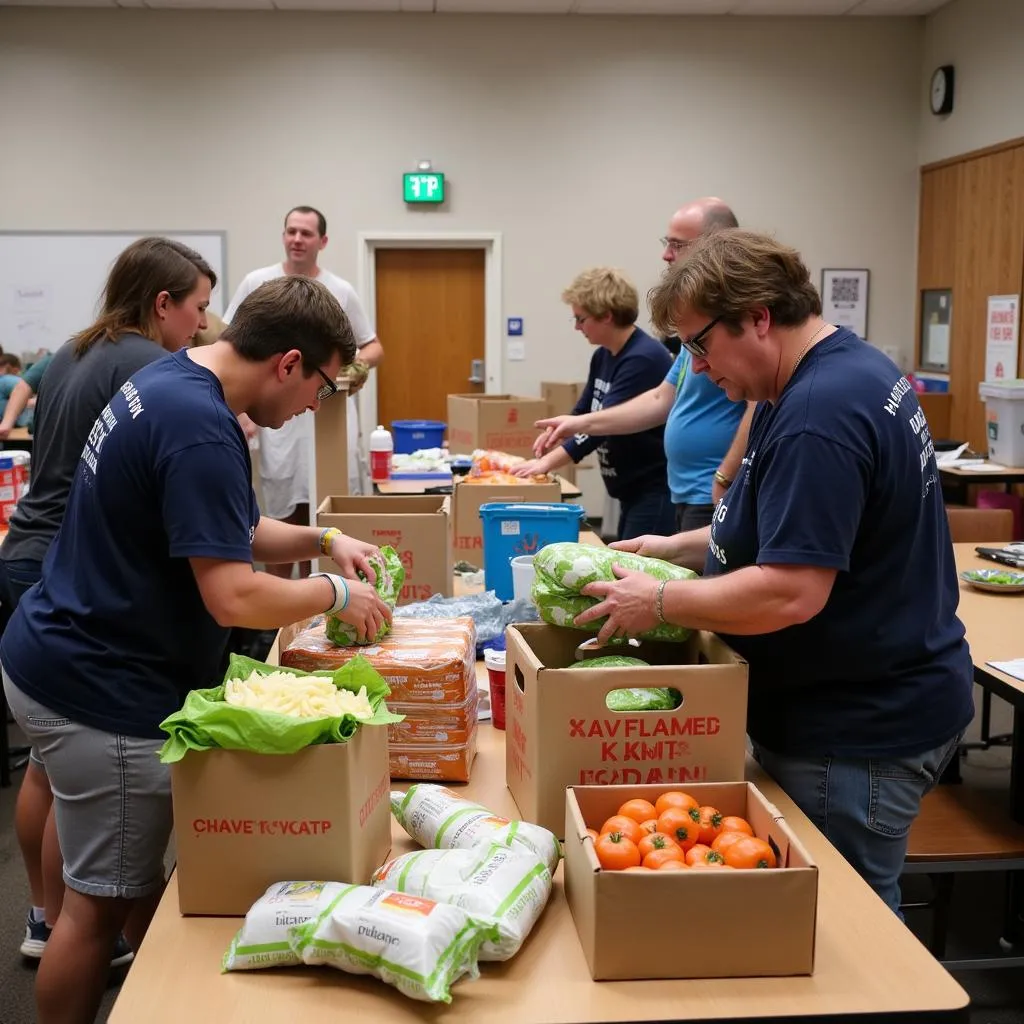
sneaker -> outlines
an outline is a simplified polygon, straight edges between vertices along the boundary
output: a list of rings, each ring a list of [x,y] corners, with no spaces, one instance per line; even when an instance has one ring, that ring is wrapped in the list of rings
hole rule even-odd
[[[33,959],[41,959],[51,932],[44,921],[36,921],[30,911],[26,919],[25,937],[20,947],[20,951],[23,956]]]
[[[41,959],[52,930],[42,921],[36,921],[30,911],[26,919],[25,937],[20,947],[20,952],[24,957],[37,960]],[[124,936],[120,935],[115,943],[110,962],[110,967],[118,967],[131,963],[134,958],[134,953]]]

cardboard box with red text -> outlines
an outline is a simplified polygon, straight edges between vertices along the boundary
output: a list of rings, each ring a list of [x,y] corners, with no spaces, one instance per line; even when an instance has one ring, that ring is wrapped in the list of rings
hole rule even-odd
[[[406,604],[427,599],[435,593],[451,597],[453,581],[450,518],[450,496],[408,496],[327,497],[317,509],[317,527],[337,527],[357,539],[380,546],[389,545],[399,553],[406,575],[397,604]]]
[[[502,395],[470,394],[449,394],[448,399],[448,448],[454,454],[469,454],[475,449],[498,450],[509,454],[532,457],[532,447],[539,433],[533,424],[548,415],[548,404],[545,399]]]
[[[564,882],[566,896],[592,977],[596,980],[663,979],[812,975],[814,959],[818,869],[781,814],[755,786],[745,781],[713,784],[577,787],[566,790],[564,817]],[[629,798],[646,798],[653,803],[666,789],[682,788],[700,802],[748,819],[757,836],[771,843],[779,862],[774,869],[678,871],[602,871],[586,828],[598,828]],[[650,928],[637,927],[637,921],[658,922]]]
[[[347,743],[314,745],[292,755],[269,755],[220,749],[189,753],[171,769],[180,912],[184,914],[243,916],[271,883],[288,880],[323,879],[365,884],[389,853],[391,842],[389,797],[390,783],[386,726],[361,727]]]
[[[560,483],[534,484],[525,481],[520,485],[456,483],[453,492],[453,548],[455,560],[467,560],[482,567],[483,547],[482,524],[479,513],[480,505],[491,502],[557,503],[563,501]]]
[[[637,649],[613,648],[596,653],[628,653],[652,664],[642,667],[592,669],[571,667],[577,660],[577,646],[592,637],[583,632],[545,624],[521,623],[506,630],[506,782],[524,819],[561,834],[565,819],[565,789],[572,785],[679,784],[740,779],[744,775],[748,665],[713,634],[696,631],[686,643],[645,642]],[[610,690],[633,687],[673,687],[682,694],[682,704],[671,711],[614,712],[605,703]]]

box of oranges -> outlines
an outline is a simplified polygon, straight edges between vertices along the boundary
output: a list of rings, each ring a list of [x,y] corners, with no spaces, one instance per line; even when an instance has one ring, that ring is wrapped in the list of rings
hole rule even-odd
[[[565,892],[590,971],[595,980],[658,979],[804,975],[813,973],[818,869],[780,813],[751,782],[733,782],[685,785],[575,786],[567,789],[564,853]],[[637,927],[637,921],[657,922],[656,928]]]

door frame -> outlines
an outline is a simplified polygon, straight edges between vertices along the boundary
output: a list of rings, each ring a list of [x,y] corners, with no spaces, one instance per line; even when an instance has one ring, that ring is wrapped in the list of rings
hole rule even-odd
[[[363,231],[358,234],[357,275],[358,293],[375,326],[376,300],[376,250],[393,248],[460,249],[483,249],[485,253],[484,299],[485,303],[485,378],[484,393],[501,393],[503,372],[501,283],[502,279],[502,232],[478,231]],[[377,424],[377,377],[372,373],[370,383],[358,394],[364,435]],[[382,341],[387,359],[387,338]]]

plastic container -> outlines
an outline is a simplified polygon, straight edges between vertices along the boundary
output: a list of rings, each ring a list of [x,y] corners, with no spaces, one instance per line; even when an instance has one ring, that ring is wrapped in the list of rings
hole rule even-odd
[[[506,659],[506,652],[487,648],[484,652],[484,658],[489,680],[490,700],[492,724],[496,728],[504,730],[505,726]]]
[[[1013,468],[1024,468],[1024,379],[979,382],[979,395],[985,402],[989,458],[994,462]]]
[[[430,420],[398,420],[391,423],[394,434],[394,452],[402,454],[410,454],[421,449],[442,447],[447,423]]]
[[[522,503],[490,502],[480,505],[479,512],[483,525],[483,551],[486,589],[493,590],[501,601],[511,601],[515,595],[513,583],[511,560],[519,555],[533,555],[549,543],[577,541],[584,510],[581,505],[558,503]]]
[[[535,572],[533,564],[534,555],[520,555],[511,559],[511,565],[513,584],[513,591],[514,599],[530,601]]]
[[[369,444],[370,469],[371,481],[375,483],[385,482],[391,479],[392,471],[392,457],[394,450],[394,443],[391,433],[380,424],[371,432]]]

